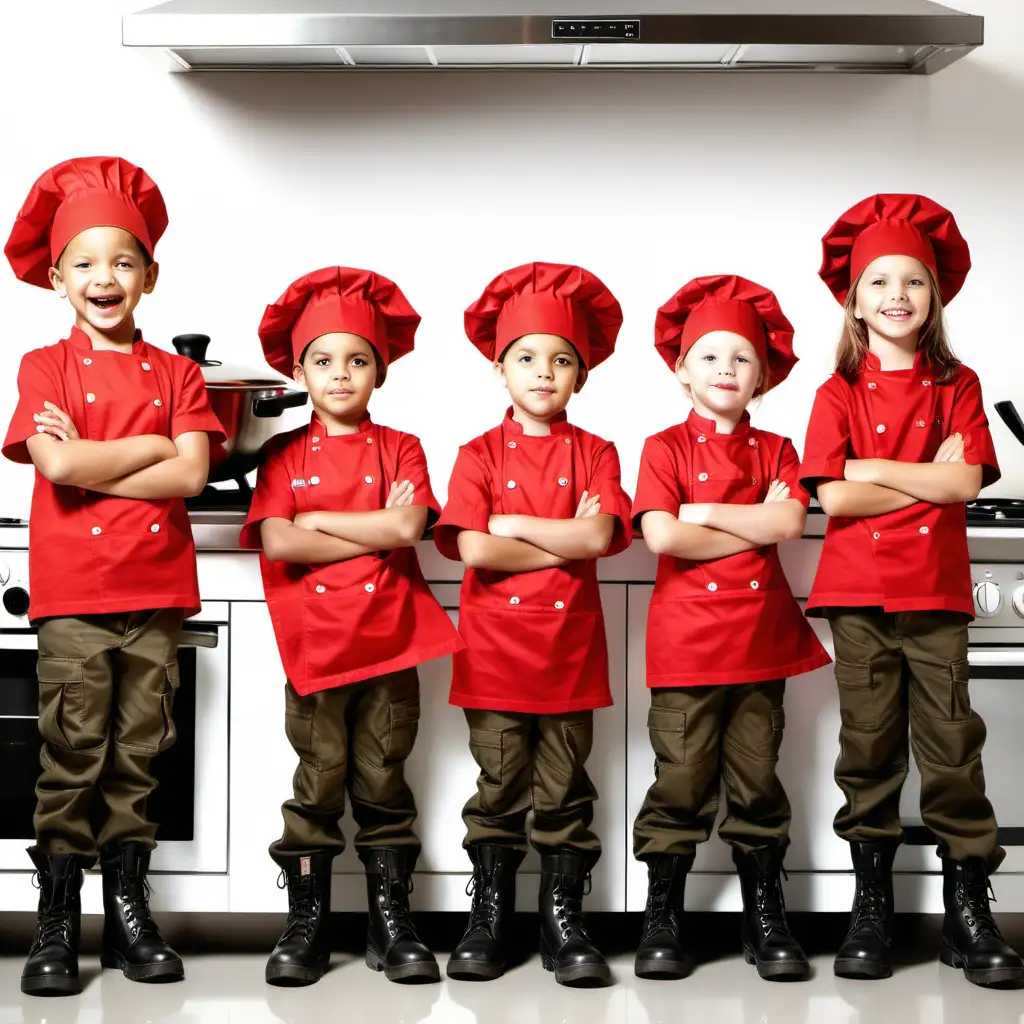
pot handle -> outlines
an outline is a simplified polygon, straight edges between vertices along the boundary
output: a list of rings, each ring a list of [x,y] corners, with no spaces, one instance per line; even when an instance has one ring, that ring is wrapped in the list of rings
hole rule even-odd
[[[300,407],[306,404],[308,396],[307,391],[287,390],[281,394],[270,397],[254,399],[252,403],[253,415],[258,418],[274,418],[280,415],[285,409]]]
[[[1024,424],[1012,401],[1001,401],[995,403],[994,407],[997,413],[1019,442],[1024,446]]]

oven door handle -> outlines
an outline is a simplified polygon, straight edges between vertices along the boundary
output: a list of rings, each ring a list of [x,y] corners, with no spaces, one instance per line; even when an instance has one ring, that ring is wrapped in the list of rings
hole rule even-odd
[[[982,648],[968,649],[968,659],[970,666],[978,668],[1024,668],[1024,647],[1019,648]]]
[[[179,647],[192,647],[217,648],[219,640],[217,626],[206,627],[189,624],[189,628],[182,630],[179,636]]]

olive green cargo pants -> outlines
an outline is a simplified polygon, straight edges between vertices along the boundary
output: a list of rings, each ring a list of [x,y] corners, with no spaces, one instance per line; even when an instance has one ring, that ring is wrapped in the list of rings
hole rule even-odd
[[[727,812],[719,827],[719,837],[743,853],[770,846],[783,850],[788,846],[791,806],[775,770],[785,723],[783,706],[785,679],[759,683],[651,689],[648,729],[655,756],[655,777],[634,824],[634,855],[639,859],[660,855],[688,856],[711,835],[718,812],[720,790],[724,781]]]
[[[40,756],[42,770],[36,786],[37,805],[34,821],[38,849],[46,855],[75,853],[91,855],[102,847],[136,841],[148,850],[155,846],[156,826],[147,820],[146,803],[156,784],[148,769],[153,756],[171,746],[176,737],[172,715],[174,694],[179,684],[177,650],[183,617],[181,608],[44,619],[38,628],[39,729],[43,740]],[[97,793],[108,810],[98,836],[94,836],[89,812]]]
[[[347,791],[358,830],[354,840],[357,850],[388,846],[419,851],[420,843],[413,829],[416,813],[415,799],[404,777],[405,762],[413,748],[420,716],[419,681],[415,667],[303,696],[286,683],[286,734],[300,761],[293,777],[293,797],[283,804],[284,832],[271,847],[273,853],[303,853],[330,850],[340,853],[346,846],[339,822],[344,813]]]
[[[846,800],[833,822],[836,833],[849,841],[901,840],[899,804],[911,748],[921,776],[921,817],[938,839],[939,854],[957,861],[979,856],[993,872],[1006,855],[997,843],[997,826],[992,806],[986,795],[981,755],[987,730],[983,721],[972,709],[968,689],[968,616],[945,611],[887,613],[877,608],[831,610],[829,617],[835,648],[835,669],[841,713],[840,748],[834,776]]]
[[[543,853],[565,848],[580,851],[594,864],[601,853],[600,840],[591,829],[596,791],[584,767],[593,743],[593,711],[584,711],[559,714],[537,714],[465,708],[470,734],[470,749],[480,769],[476,793],[464,806],[463,817],[467,830],[464,846],[486,843],[508,845],[525,852],[527,848],[527,815],[534,814],[528,842]]]

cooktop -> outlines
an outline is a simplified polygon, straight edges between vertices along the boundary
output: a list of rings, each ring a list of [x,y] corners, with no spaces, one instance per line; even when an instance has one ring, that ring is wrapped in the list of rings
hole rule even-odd
[[[1024,499],[1008,499],[982,498],[966,504],[968,524],[996,527],[1024,527]]]

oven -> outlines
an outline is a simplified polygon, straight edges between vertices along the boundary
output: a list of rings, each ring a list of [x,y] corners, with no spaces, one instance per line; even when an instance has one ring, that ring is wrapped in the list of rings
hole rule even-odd
[[[1014,563],[971,563],[977,617],[969,630],[970,696],[972,707],[986,722],[987,736],[983,754],[986,791],[993,805],[999,827],[999,838],[1008,855],[999,872],[1024,872],[1024,787],[1020,783],[1021,746],[1024,741],[1024,564]],[[934,854],[934,838],[921,821],[918,805],[921,780],[911,757],[910,774],[902,795],[901,816],[909,848],[901,852],[902,869],[938,870]]]
[[[149,815],[159,826],[152,870],[179,873],[226,873],[228,846],[228,759],[230,630],[228,603],[205,603],[199,613],[186,621],[179,653],[180,683],[173,710],[178,742],[153,760],[152,771],[159,783],[149,802]],[[24,870],[31,866],[24,851],[34,840],[32,820],[35,805],[34,786],[39,773],[38,688],[36,676],[37,636],[27,619],[27,552],[0,550],[0,808],[0,870]]]

